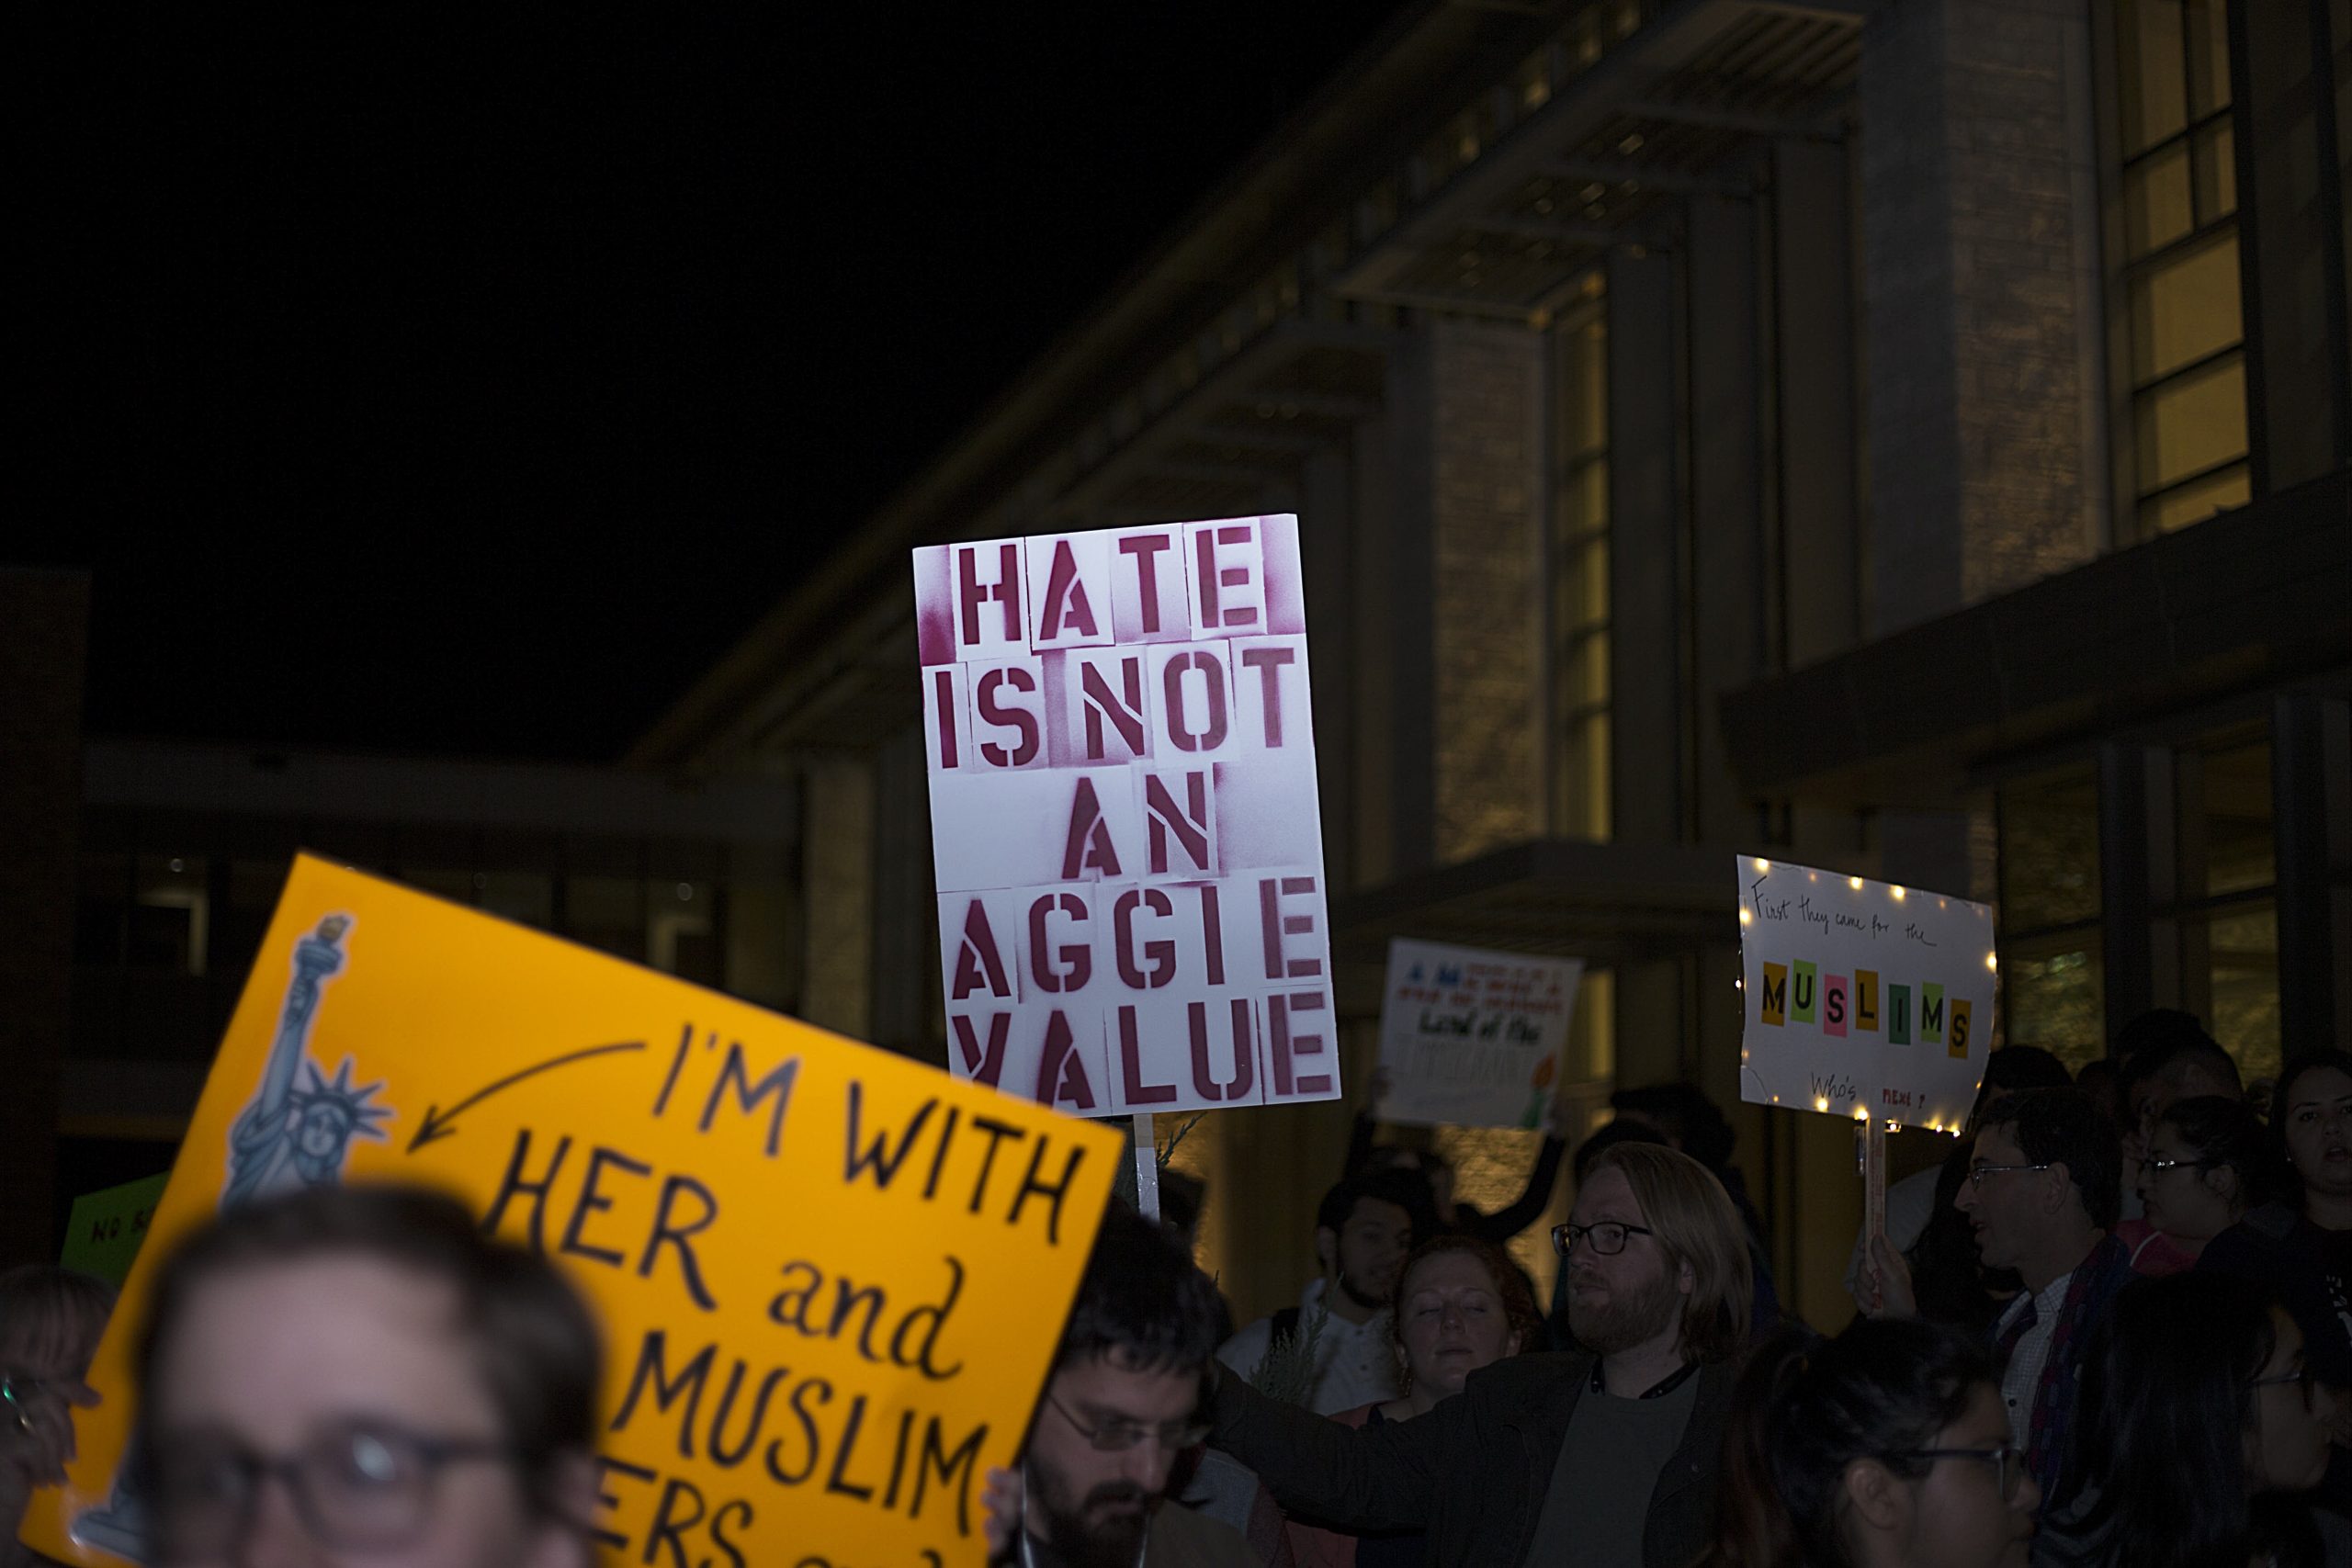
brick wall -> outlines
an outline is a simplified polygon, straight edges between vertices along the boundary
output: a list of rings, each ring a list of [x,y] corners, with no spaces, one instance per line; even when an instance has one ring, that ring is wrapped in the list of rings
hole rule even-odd
[[[2101,531],[2105,459],[2098,376],[2097,231],[2088,116],[2086,22],[2081,0],[1900,0],[1878,12],[1865,29],[1861,80],[1863,206],[1872,633],[1879,636],[2021,585],[2087,559]]]
[[[1435,856],[1448,864],[1542,833],[1543,746],[1542,398],[1541,337],[1517,327],[1441,321],[1430,327],[1431,527],[1434,578]]]

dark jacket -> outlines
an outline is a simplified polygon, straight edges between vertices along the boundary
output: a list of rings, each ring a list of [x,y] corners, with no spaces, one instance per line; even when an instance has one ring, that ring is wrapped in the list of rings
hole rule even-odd
[[[1222,1376],[1213,1405],[1213,1442],[1254,1469],[1285,1508],[1329,1525],[1362,1530],[1426,1528],[1431,1568],[1521,1568],[1531,1547],[1574,1410],[1591,1376],[1594,1359],[1583,1354],[1515,1356],[1473,1374],[1463,1392],[1415,1420],[1357,1430],[1268,1398],[1231,1375]],[[1697,1401],[1680,1445],[1665,1465],[1647,1504],[1643,1552],[1645,1568],[1684,1568],[1708,1541],[1735,1372],[1726,1365],[1712,1365],[1700,1371]]]
[[[2316,1379],[2337,1387],[2352,1385],[2352,1328],[2337,1295],[2346,1293],[2346,1282],[2330,1279],[2326,1253],[2327,1236],[2294,1205],[2276,1201],[2257,1207],[2209,1242],[2195,1266],[2200,1270],[2224,1273],[2261,1283],[2275,1291],[2305,1336],[2307,1362]]]

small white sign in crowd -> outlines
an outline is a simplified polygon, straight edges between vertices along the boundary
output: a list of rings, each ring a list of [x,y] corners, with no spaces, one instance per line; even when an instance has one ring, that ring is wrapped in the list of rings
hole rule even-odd
[[[1076,1114],[1117,1115],[1327,1100],[1340,1094],[1296,518],[1282,514],[924,547],[913,558],[950,1065],[957,1074]]]
[[[1555,1089],[1561,1055],[1582,971],[1581,962],[1399,939],[1391,942],[1380,1040],[1385,1085],[1379,1111],[1384,1120],[1397,1123],[1530,1128],[1539,1125]]]

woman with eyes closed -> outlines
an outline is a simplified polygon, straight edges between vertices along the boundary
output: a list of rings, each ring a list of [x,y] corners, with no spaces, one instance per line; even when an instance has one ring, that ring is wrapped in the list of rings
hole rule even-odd
[[[1404,1393],[1397,1398],[1337,1414],[1330,1418],[1351,1427],[1412,1420],[1462,1390],[1470,1374],[1537,1343],[1542,1326],[1523,1279],[1508,1256],[1491,1245],[1460,1234],[1434,1237],[1410,1255],[1398,1276],[1392,1330]],[[1361,1537],[1295,1522],[1288,1530],[1296,1568],[1418,1568],[1425,1560],[1425,1540],[1421,1530]]]
[[[142,1411],[138,1458],[159,1565],[187,1568],[589,1568],[599,1338],[585,1305],[545,1258],[486,1237],[455,1201],[409,1187],[322,1187],[231,1212],[188,1239],[162,1271],[140,1363]]]

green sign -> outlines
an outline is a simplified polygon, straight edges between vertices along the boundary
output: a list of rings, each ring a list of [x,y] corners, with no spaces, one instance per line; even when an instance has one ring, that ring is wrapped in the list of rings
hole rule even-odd
[[[161,1174],[77,1197],[72,1209],[62,1260],[62,1265],[106,1280],[120,1288],[145,1237],[149,1224],[164,1194],[168,1174]]]

